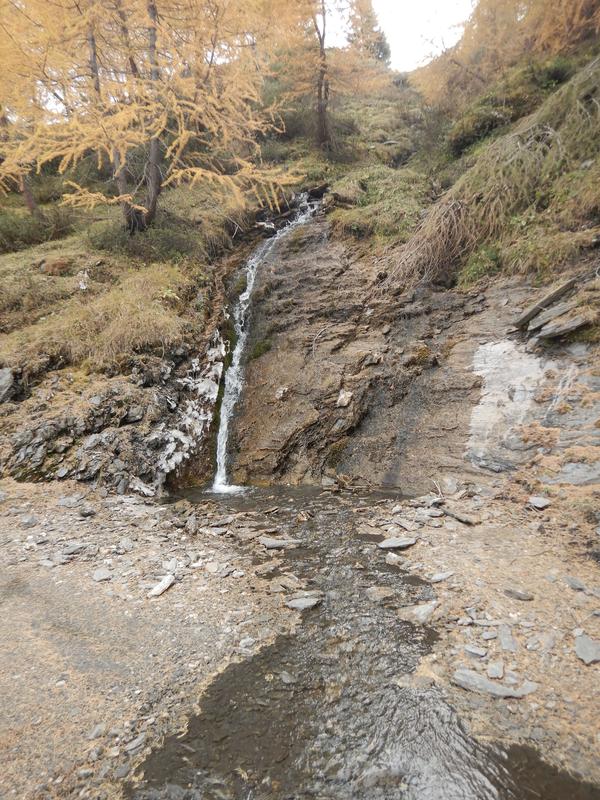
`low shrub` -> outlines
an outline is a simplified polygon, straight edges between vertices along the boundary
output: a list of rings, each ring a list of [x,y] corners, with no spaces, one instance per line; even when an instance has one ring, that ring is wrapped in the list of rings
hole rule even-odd
[[[459,157],[467,148],[488,136],[493,131],[507,124],[511,120],[512,112],[507,109],[501,110],[492,106],[483,105],[470,110],[453,125],[448,134],[447,139],[448,145],[453,155]]]
[[[131,236],[122,223],[113,221],[100,223],[91,228],[88,235],[91,245],[97,249],[126,255],[148,263],[155,261],[171,261],[176,262],[189,257],[206,255],[200,233],[189,222],[185,224],[183,220],[168,217],[163,213],[157,221],[145,231]]]
[[[459,273],[458,280],[458,285],[462,288],[467,288],[483,278],[496,274],[501,271],[502,265],[500,253],[498,247],[487,245],[481,247],[471,254],[467,262],[462,268]]]
[[[8,210],[0,213],[0,253],[13,252],[37,244],[61,238],[72,232],[74,228],[75,217],[72,210],[60,207],[45,209],[40,217]]]

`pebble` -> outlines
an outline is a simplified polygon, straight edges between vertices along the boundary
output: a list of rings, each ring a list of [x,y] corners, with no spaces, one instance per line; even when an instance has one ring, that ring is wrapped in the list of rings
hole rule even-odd
[[[466,690],[478,693],[488,694],[503,698],[522,698],[532,693],[538,688],[538,684],[526,680],[520,687],[512,687],[501,684],[495,683],[482,675],[472,670],[462,668],[455,671],[452,679],[455,684]]]
[[[78,511],[79,515],[83,518],[91,517],[96,515],[95,509],[90,506],[82,506]]]
[[[430,583],[438,583],[448,579],[454,575],[454,571],[448,571],[446,572],[442,572],[434,574],[430,579]]]
[[[432,602],[410,606],[401,609],[397,612],[401,619],[418,624],[425,624],[432,616],[438,604],[437,600]]]
[[[349,406],[353,398],[353,392],[345,390],[340,390],[336,403],[337,408],[345,408]]]
[[[474,645],[465,645],[464,650],[470,655],[477,658],[482,658],[486,656],[488,652],[486,648],[479,647]]]
[[[384,540],[378,544],[378,547],[382,549],[405,549],[412,546],[416,544],[417,540],[416,538],[411,538],[393,537]]]
[[[162,578],[160,582],[153,587],[147,595],[148,598],[152,598],[157,597],[161,595],[171,587],[175,581],[174,575],[168,574]]]
[[[585,634],[576,637],[575,642],[575,651],[577,656],[587,665],[598,662],[600,661],[600,642],[594,640]]]
[[[565,583],[572,589],[575,591],[585,591],[586,587],[584,583],[579,579],[573,576],[565,575],[564,578]]]
[[[501,648],[506,651],[516,652],[518,646],[508,625],[500,625],[498,628],[498,635]]]
[[[547,498],[540,496],[530,496],[528,500],[529,505],[538,510],[543,510],[549,506],[550,502]]]
[[[38,518],[33,514],[25,514],[21,519],[21,527],[25,529],[31,528],[38,524]]]
[[[504,589],[504,594],[509,597],[521,601],[531,601],[535,598],[531,593],[517,588],[510,587]]]
[[[97,582],[109,581],[112,577],[112,573],[105,567],[101,567],[94,571],[92,575],[92,579]]]
[[[389,587],[383,586],[373,586],[366,589],[366,594],[369,599],[374,602],[381,602],[391,597],[395,594],[394,590]]]
[[[99,738],[104,735],[106,728],[105,724],[99,723],[88,733],[87,738],[89,741]]]
[[[267,549],[284,549],[297,546],[303,543],[300,540],[294,539],[278,539],[266,536],[259,536],[258,541]]]
[[[284,604],[289,608],[297,610],[305,610],[313,608],[321,603],[321,597],[313,596],[307,596],[303,597],[299,597],[290,599]]]
[[[494,679],[502,679],[504,674],[504,665],[502,661],[493,661],[488,664],[487,670],[487,674],[489,678]]]
[[[85,548],[85,544],[80,542],[72,542],[65,546],[62,552],[66,555],[72,555],[76,554],[80,552]]]
[[[393,552],[387,552],[385,559],[386,564],[394,566],[398,566],[404,563],[405,559]]]
[[[485,630],[482,635],[483,640],[492,640],[497,638],[497,631],[493,630]]]

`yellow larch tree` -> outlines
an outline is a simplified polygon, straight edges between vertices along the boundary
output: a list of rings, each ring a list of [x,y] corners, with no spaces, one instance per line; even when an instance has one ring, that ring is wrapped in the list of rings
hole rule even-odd
[[[1,53],[9,67],[0,78],[0,106],[4,122],[0,153],[0,184],[5,187],[22,181],[29,172],[53,161],[62,174],[92,152],[100,165],[110,164],[116,189],[98,193],[71,183],[64,201],[81,207],[107,203],[121,204],[127,226],[132,232],[145,229],[154,219],[161,190],[174,183],[205,181],[240,196],[243,189],[252,188],[267,202],[274,197],[272,176],[256,168],[256,136],[274,122],[269,110],[261,108],[260,91],[271,46],[285,36],[287,5],[284,0],[0,0]]]
[[[352,95],[376,89],[389,80],[389,75],[382,60],[363,47],[363,39],[352,42],[350,14],[356,9],[354,2],[335,0],[298,0],[295,10],[296,15],[293,40],[283,60],[279,75],[286,89],[286,96],[293,101],[309,100],[313,105],[316,117],[316,137],[318,145],[327,151],[333,147],[333,140],[330,122],[330,102],[334,96]],[[331,29],[335,26],[338,40],[344,23],[350,34],[349,40],[344,43],[331,44]]]

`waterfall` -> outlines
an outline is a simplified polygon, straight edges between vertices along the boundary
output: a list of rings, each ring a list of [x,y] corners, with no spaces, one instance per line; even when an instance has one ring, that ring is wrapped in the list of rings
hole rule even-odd
[[[244,384],[244,371],[243,358],[249,333],[249,316],[252,294],[259,266],[269,258],[277,248],[278,243],[297,227],[307,222],[314,213],[318,204],[309,202],[307,196],[303,195],[296,216],[272,237],[262,242],[256,249],[245,264],[246,287],[238,299],[233,312],[233,321],[236,339],[231,362],[225,374],[224,391],[220,414],[220,423],[217,438],[217,447],[216,470],[212,491],[220,493],[234,493],[244,491],[244,487],[232,485],[228,481],[227,464],[230,423]]]

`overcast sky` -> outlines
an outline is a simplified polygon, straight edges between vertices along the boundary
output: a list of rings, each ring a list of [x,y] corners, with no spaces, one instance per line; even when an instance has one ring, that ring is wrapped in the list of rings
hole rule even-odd
[[[473,4],[473,0],[373,0],[373,4],[379,19],[380,26],[384,30],[392,51],[392,67],[402,71],[412,70],[446,48],[453,45],[460,37],[460,25],[468,18]]]

